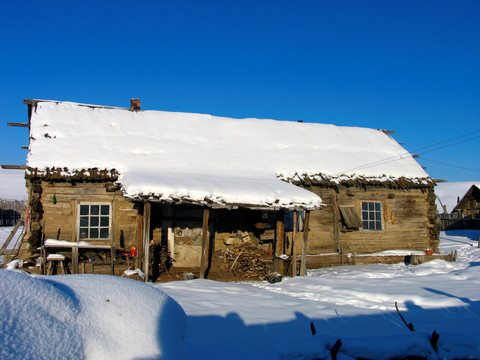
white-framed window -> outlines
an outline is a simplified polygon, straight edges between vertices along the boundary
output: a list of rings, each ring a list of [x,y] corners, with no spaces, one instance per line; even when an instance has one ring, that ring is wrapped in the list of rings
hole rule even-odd
[[[92,240],[106,240],[110,239],[111,231],[111,203],[82,203],[78,205],[78,236],[79,240],[91,239]]]
[[[382,226],[382,202],[369,201],[367,202],[362,202],[362,214],[363,230],[381,231],[383,227]]]

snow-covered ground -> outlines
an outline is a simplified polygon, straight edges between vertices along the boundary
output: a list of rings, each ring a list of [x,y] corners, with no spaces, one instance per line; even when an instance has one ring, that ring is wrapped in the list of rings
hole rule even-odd
[[[335,267],[311,271],[307,277],[287,278],[276,284],[262,282],[240,283],[224,283],[201,279],[148,285],[123,279],[104,276],[78,276],[32,277],[4,270],[0,272],[0,358],[44,358],[43,354],[58,354],[58,349],[63,349],[61,358],[118,359],[149,358],[182,358],[184,348],[189,359],[303,359],[328,358],[328,351],[339,338],[342,343],[337,359],[365,358],[382,359],[415,355],[431,359],[480,358],[480,250],[477,246],[479,230],[441,232],[441,251],[447,253],[457,249],[458,261],[452,264],[438,259],[415,267],[402,264]],[[183,347],[181,342],[183,318],[180,311],[158,289],[169,295],[180,304],[186,314],[187,325]],[[440,335],[436,353],[428,340],[434,330]],[[415,331],[410,331],[395,311],[395,301],[407,323],[413,323]],[[316,330],[316,336],[311,335],[311,322]]]
[[[14,228],[13,226],[11,227],[0,227],[0,247],[2,247],[5,242],[10,234]],[[18,229],[18,230],[6,248],[7,249],[14,249],[20,240],[20,238],[22,235],[23,227]],[[4,256],[0,254],[0,265],[4,263]]]
[[[164,283],[155,285],[177,300],[186,312],[188,320],[186,343],[191,359],[219,358],[232,359],[324,358],[338,338],[342,341],[341,356],[376,359],[414,355],[438,358],[428,341],[434,329],[440,334],[438,345],[439,358],[480,358],[480,250],[477,246],[479,230],[470,231],[442,232],[441,243],[442,252],[458,251],[458,261],[454,263],[437,260],[417,266],[407,266],[403,264],[335,267],[311,271],[308,277],[288,278],[278,284],[260,283],[223,283],[206,280]],[[410,332],[395,310],[395,302],[408,323],[412,322],[416,331]],[[312,336],[310,325],[313,321],[317,334]]]

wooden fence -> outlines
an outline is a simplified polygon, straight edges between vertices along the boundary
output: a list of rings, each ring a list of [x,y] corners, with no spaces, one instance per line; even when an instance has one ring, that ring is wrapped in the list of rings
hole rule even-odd
[[[455,214],[443,214],[439,215],[440,223],[440,231],[449,230],[475,229],[480,229],[480,218],[462,217],[461,214],[453,213]]]

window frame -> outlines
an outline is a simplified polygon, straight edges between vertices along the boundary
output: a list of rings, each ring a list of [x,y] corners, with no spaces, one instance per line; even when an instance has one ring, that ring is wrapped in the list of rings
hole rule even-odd
[[[373,201],[361,201],[361,218],[363,225],[363,231],[370,231],[377,232],[384,231],[383,210],[383,203],[380,201],[371,200]],[[368,209],[364,209],[364,204],[372,204],[374,208],[370,210],[370,205],[368,205]],[[380,209],[378,211],[376,205],[379,205]],[[379,218],[376,217],[377,212],[379,214]],[[377,227],[378,223],[380,224],[380,228]],[[373,214],[373,219],[371,218],[371,214]],[[366,219],[364,214],[367,214]],[[373,224],[373,226],[370,225]]]
[[[112,238],[112,232],[113,228],[112,219],[112,213],[113,207],[111,202],[92,202],[84,201],[77,204],[77,218],[76,220],[77,224],[76,229],[77,237],[78,241],[110,241]],[[98,225],[96,226],[90,224],[90,218],[97,214],[91,214],[91,206],[99,206],[98,218]],[[107,216],[102,216],[101,211],[101,206],[108,206],[108,222],[108,226],[101,226],[101,217],[106,218]],[[81,215],[81,207],[86,205],[89,206],[88,211],[88,215]],[[100,237],[101,230],[106,228],[108,229],[108,237]],[[98,237],[90,237],[91,233],[91,229],[95,229],[96,227],[98,230]],[[88,226],[81,225],[81,217],[88,217]],[[81,238],[81,229],[86,227],[88,236]]]

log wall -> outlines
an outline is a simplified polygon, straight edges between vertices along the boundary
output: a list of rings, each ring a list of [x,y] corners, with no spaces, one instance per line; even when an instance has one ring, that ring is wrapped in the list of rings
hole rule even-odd
[[[40,225],[45,238],[73,241],[78,241],[77,236],[77,212],[79,203],[111,203],[111,237],[113,237],[113,243],[117,248],[124,247],[129,250],[132,246],[137,246],[138,224],[138,211],[133,203],[124,198],[120,190],[108,191],[106,190],[114,184],[110,182],[89,182],[73,184],[68,182],[50,182],[40,181],[41,192],[36,192],[40,204],[35,207],[42,209],[38,214],[32,207],[32,225],[36,223],[35,229]],[[92,243],[110,242],[110,240],[104,240],[88,241]]]
[[[310,189],[321,197],[326,205],[322,210],[312,211],[310,221],[309,254],[316,254],[342,252],[370,253],[393,249],[420,250],[432,248],[438,251],[439,240],[437,226],[437,218],[433,188],[400,190],[378,187],[352,187],[335,189],[325,187],[315,186]],[[378,201],[382,203],[382,231],[354,230],[346,227],[338,207],[342,205],[353,205],[361,217],[361,207],[362,201]]]

